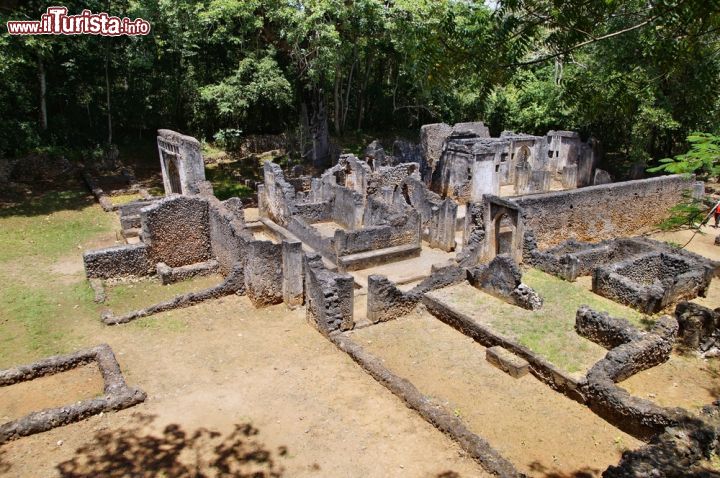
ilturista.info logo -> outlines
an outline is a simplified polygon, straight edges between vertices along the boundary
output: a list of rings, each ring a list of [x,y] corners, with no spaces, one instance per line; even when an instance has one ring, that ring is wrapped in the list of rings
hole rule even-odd
[[[116,17],[104,12],[94,13],[87,9],[76,15],[68,15],[68,8],[60,6],[55,6],[48,8],[38,21],[7,21],[7,28],[10,35],[73,35],[128,36],[147,35],[151,29],[150,23],[141,18],[133,19]]]

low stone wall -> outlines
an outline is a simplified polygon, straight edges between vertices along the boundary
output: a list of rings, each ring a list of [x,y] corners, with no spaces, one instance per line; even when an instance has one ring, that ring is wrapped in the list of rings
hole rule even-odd
[[[643,370],[659,365],[669,359],[678,329],[678,324],[673,318],[666,316],[661,318],[653,329],[636,340],[621,345],[609,351],[605,358],[594,365],[587,374],[587,383],[585,390],[589,406],[598,414],[625,431],[641,438],[647,438],[662,432],[668,426],[677,425],[689,416],[688,412],[680,408],[662,408],[648,400],[633,396],[616,384]]]
[[[669,209],[683,200],[683,192],[692,188],[695,179],[677,175],[615,183],[570,190],[517,197],[512,200],[521,207],[526,230],[532,230],[541,249],[548,249],[570,239],[592,242],[618,237],[638,235],[654,229],[656,225],[669,217]]]
[[[338,348],[346,353],[376,380],[404,402],[408,407],[418,412],[423,419],[454,440],[475,460],[490,474],[506,478],[520,478],[525,476],[517,471],[511,462],[506,459],[499,453],[485,440],[471,431],[460,418],[453,414],[431,398],[424,395],[409,381],[392,373],[381,360],[365,351],[362,347],[343,334],[333,334],[328,337]]]
[[[354,285],[354,279],[348,274],[342,274],[329,271],[324,265],[319,255],[306,255],[304,260],[305,282],[305,298],[307,319],[321,332],[326,335],[338,331],[351,330],[354,325],[353,317]]]
[[[577,310],[575,324],[575,329],[578,334],[608,349],[611,349],[630,342],[638,340],[644,335],[626,319],[610,317],[608,313],[604,312],[597,312],[586,306],[582,306]]]
[[[0,371],[0,388],[14,384],[29,381],[44,376],[60,373],[93,362],[97,364],[104,381],[104,396],[91,398],[63,406],[36,411],[18,419],[0,424],[0,444],[22,437],[50,430],[54,428],[72,423],[100,413],[128,408],[144,401],[147,395],[141,390],[127,385],[111,348],[105,344],[79,351],[69,355],[50,357],[31,364]]]
[[[334,263],[337,261],[337,255],[335,247],[335,237],[323,237],[316,229],[299,217],[293,217],[288,221],[287,230],[324,257]]]
[[[520,357],[524,358],[530,364],[530,372],[552,388],[581,403],[585,403],[585,379],[579,380],[559,369],[549,362],[526,347],[497,334],[490,329],[478,323],[471,318],[436,299],[429,295],[425,295],[422,300],[429,312],[439,319],[486,347],[500,346]]]
[[[156,267],[157,276],[159,277],[162,284],[166,285],[186,280],[194,277],[210,275],[218,271],[219,265],[217,261],[213,259],[202,263],[193,264],[176,268],[172,268],[163,263],[158,263]]]
[[[452,265],[440,268],[433,268],[430,275],[408,292],[403,292],[391,281],[384,276],[378,275],[369,275],[368,282],[367,317],[373,324],[394,319],[411,312],[420,302],[424,294],[430,291],[462,282],[466,279],[466,271],[458,266]]]
[[[602,241],[598,243],[591,243],[579,242],[572,239],[554,248],[544,251],[534,248],[527,248],[524,252],[524,261],[545,272],[552,274],[569,281],[575,281],[578,276],[591,275],[595,267],[623,260],[644,253],[650,252],[656,249],[654,242],[638,238],[618,239]]]
[[[630,259],[595,269],[593,274],[592,287],[593,292],[616,301],[633,307],[646,313],[656,313],[678,300],[695,298],[699,295],[704,296],[714,274],[714,269],[710,265],[699,263],[678,255],[661,252],[656,252],[636,256]]]
[[[95,278],[106,279],[114,277],[137,276],[144,276],[153,273],[153,264],[150,259],[147,245],[143,243],[129,245],[124,245],[101,249],[88,251],[83,254],[85,273],[88,278]]]
[[[244,273],[242,264],[238,263],[221,284],[202,290],[179,295],[169,300],[151,305],[145,308],[129,312],[120,316],[115,316],[112,312],[107,311],[102,314],[102,321],[107,325],[114,325],[127,323],[142,317],[147,317],[158,313],[176,309],[189,307],[211,299],[214,299],[233,294],[241,295],[245,293],[245,288]]]

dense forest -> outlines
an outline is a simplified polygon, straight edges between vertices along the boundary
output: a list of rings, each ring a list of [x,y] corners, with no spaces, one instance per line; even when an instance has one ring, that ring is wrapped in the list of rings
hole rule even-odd
[[[328,138],[363,132],[413,130],[425,123],[485,120],[494,135],[505,129],[540,134],[552,129],[577,130],[602,142],[608,167],[621,172],[632,164],[647,165],[687,149],[686,137],[693,131],[720,133],[720,2],[713,0],[514,0],[491,2],[457,0],[69,0],[63,3],[72,14],[83,9],[148,20],[153,27],[149,35],[133,37],[67,36],[9,36],[5,25],[8,20],[37,20],[54,1],[0,1],[0,156],[16,156],[44,146],[86,148],[150,137],[157,127],[172,128],[229,146],[248,133],[300,132],[314,139],[306,157],[320,160],[327,154]]]

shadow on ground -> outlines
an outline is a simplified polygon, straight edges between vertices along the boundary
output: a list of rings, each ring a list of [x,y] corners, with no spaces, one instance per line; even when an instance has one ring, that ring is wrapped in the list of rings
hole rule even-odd
[[[131,426],[120,429],[99,431],[88,444],[77,449],[73,459],[60,463],[57,468],[62,478],[96,477],[112,478],[129,477],[155,477],[160,476],[169,478],[190,477],[202,478],[219,477],[234,477],[273,478],[283,476],[284,468],[277,462],[287,456],[287,448],[281,447],[275,452],[269,450],[255,439],[259,431],[250,424],[237,424],[228,435],[202,428],[191,433],[174,424],[166,426],[162,434],[148,433],[146,428],[156,417],[149,415],[135,415],[136,419]]]
[[[550,468],[537,461],[535,461],[530,464],[530,469],[536,474],[545,478],[592,478],[600,476],[600,470],[594,469],[588,467],[572,472],[561,472]]]
[[[69,182],[61,185],[49,185],[42,191],[27,192],[18,196],[6,195],[0,191],[0,218],[15,216],[32,216],[45,215],[64,210],[80,210],[95,204],[95,200],[84,187],[77,182]],[[52,190],[55,186],[62,189]]]

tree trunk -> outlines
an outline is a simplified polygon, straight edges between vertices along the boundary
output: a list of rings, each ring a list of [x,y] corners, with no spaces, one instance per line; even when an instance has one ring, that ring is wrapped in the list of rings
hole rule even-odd
[[[339,65],[336,70],[336,73],[334,89],[334,126],[335,132],[338,136],[342,135],[341,120],[340,116],[342,108],[342,93],[340,89],[341,82],[340,69]]]
[[[324,168],[330,165],[330,149],[328,117],[326,102],[324,91],[320,88],[315,86],[310,93],[309,110],[309,126],[312,137],[312,156],[313,166],[320,168]]]
[[[46,96],[46,75],[42,58],[38,56],[38,77],[39,81],[40,101],[40,127],[42,131],[46,131],[48,127],[47,111]]]
[[[110,91],[109,68],[109,59],[110,51],[108,46],[107,52],[106,50],[105,65],[106,101],[107,105],[108,132],[108,144],[112,144],[113,137],[112,124],[111,99]]]

